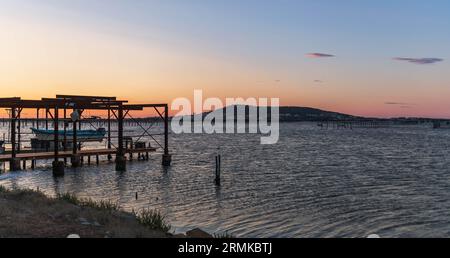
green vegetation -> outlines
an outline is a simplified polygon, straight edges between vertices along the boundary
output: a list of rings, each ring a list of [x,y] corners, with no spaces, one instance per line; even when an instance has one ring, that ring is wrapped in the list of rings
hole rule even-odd
[[[170,231],[171,227],[166,221],[164,216],[160,212],[156,210],[147,209],[143,209],[139,212],[133,212],[133,214],[141,225],[153,230],[158,230],[167,233]],[[100,210],[112,212],[113,211],[119,211],[120,209],[118,204],[110,201],[100,200],[102,201],[95,201],[89,198],[80,198],[73,194],[69,193],[63,193],[65,194],[60,194],[56,197],[59,199],[78,206],[85,207],[89,207]]]
[[[171,228],[171,226],[165,221],[165,217],[157,210],[144,209],[139,212],[133,212],[133,214],[141,225],[153,230],[159,230],[163,232],[168,233]],[[63,193],[65,194],[60,194],[56,197],[59,199],[78,206],[85,207],[89,207],[100,210],[112,212],[113,211],[119,211],[119,205],[110,201],[100,200],[102,201],[94,201],[89,198],[80,198],[70,193]]]
[[[223,239],[234,239],[235,237],[231,234],[227,232],[223,232],[225,233],[218,233],[214,234],[214,238]]]
[[[63,194],[58,194],[57,198],[78,206],[89,207],[100,210],[108,211],[112,212],[113,211],[118,211],[120,206],[116,203],[106,200],[95,201],[90,198],[80,198],[73,194],[69,193],[65,193]]]
[[[133,212],[137,219],[139,223],[151,229],[155,230],[159,230],[163,232],[168,233],[171,228],[171,226],[165,221],[165,217],[157,210],[145,209],[143,209],[139,212]]]
[[[120,210],[118,204],[108,201],[96,201],[86,198],[80,198],[71,193],[60,194],[52,199],[39,190],[11,188],[0,186],[0,218],[0,237],[19,237],[42,238],[65,237],[75,233],[84,238],[138,238],[171,237],[167,232],[170,227],[163,221],[162,216],[155,212],[144,212],[141,218],[131,213]]]
[[[80,200],[80,199],[73,194],[67,193],[63,193],[65,194],[58,194],[57,197],[58,199],[63,200],[70,203],[75,205],[79,205],[81,201]]]
[[[7,191],[7,190],[4,186],[0,185],[0,193],[8,192]]]

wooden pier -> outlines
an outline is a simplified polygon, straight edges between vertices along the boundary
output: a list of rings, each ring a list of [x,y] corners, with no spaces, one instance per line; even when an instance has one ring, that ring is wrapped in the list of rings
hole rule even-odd
[[[26,169],[26,161],[31,161],[31,168],[34,169],[36,164],[36,161],[41,160],[50,160],[55,158],[54,152],[30,152],[26,153],[20,153],[16,155],[16,159],[18,159],[22,165],[22,169]],[[91,149],[89,150],[84,150],[78,151],[81,161],[81,166],[84,162],[84,158],[87,158],[87,164],[90,165],[91,161],[91,157],[95,157],[95,163],[98,165],[100,162],[100,157],[103,156],[109,157],[117,154],[115,149]],[[138,154],[137,160],[149,160],[149,153],[155,152],[158,148],[144,148],[142,149],[128,149],[123,152],[128,155],[131,162],[133,159],[133,154]],[[70,151],[63,151],[58,153],[58,159],[64,159],[71,158],[73,153]],[[11,159],[11,154],[0,154],[0,162],[9,162]]]
[[[138,154],[139,158],[148,160],[149,152],[154,152],[158,149],[148,146],[128,148],[128,140],[133,137],[124,135],[125,121],[141,128],[144,132],[137,138],[149,137],[163,150],[162,165],[171,166],[171,156],[169,150],[169,116],[168,104],[130,104],[125,100],[119,100],[115,97],[66,95],[58,95],[54,98],[43,98],[39,100],[24,100],[18,97],[10,98],[0,98],[0,108],[6,108],[11,116],[8,120],[10,130],[9,134],[11,147],[10,153],[0,155],[0,162],[10,162],[10,170],[21,170],[21,164],[31,159],[33,168],[36,160],[53,160],[53,172],[55,176],[63,175],[68,157],[72,166],[76,167],[81,165],[84,157],[88,157],[89,164],[92,156],[96,157],[96,163],[99,164],[99,156],[107,155],[109,161],[115,155],[116,170],[121,171],[126,170],[127,153],[132,160],[134,154]],[[101,120],[107,127],[107,149],[82,150],[80,146],[77,131],[81,129],[81,123],[88,123],[95,128],[90,118],[82,117],[86,110],[101,111],[107,112],[107,118]],[[51,124],[54,131],[59,133],[53,133],[53,144],[52,151],[32,152],[24,152],[21,148],[21,134],[22,123],[35,122],[37,129],[43,123],[47,131]],[[133,117],[130,112],[141,111],[147,108],[153,108],[159,116],[150,120],[159,119],[164,123],[164,142],[160,144],[149,131],[154,122],[149,126],[142,126],[142,119]],[[36,110],[36,118],[32,119],[28,118],[23,119],[21,115],[24,109],[29,110]],[[112,126],[113,122],[117,127],[117,147],[112,142]],[[39,110],[45,110],[45,118],[39,118]],[[70,127],[72,131],[70,135],[71,139],[68,139],[67,132]],[[73,143],[70,151],[67,147],[69,142]],[[71,112],[69,118],[67,110]],[[60,135],[60,131],[65,132]],[[61,142],[63,147],[60,147]]]

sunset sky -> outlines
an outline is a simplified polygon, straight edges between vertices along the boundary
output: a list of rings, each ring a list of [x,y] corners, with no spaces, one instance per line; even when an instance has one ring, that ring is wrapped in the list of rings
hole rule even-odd
[[[349,0],[120,0],[0,0],[0,73],[1,97],[20,96],[24,98],[52,97],[56,94],[110,95],[140,103],[169,102],[178,97],[192,97],[194,89],[203,89],[205,97],[279,97],[282,105],[307,106],[358,115],[387,117],[402,116],[450,117],[450,0],[379,0],[375,1]]]

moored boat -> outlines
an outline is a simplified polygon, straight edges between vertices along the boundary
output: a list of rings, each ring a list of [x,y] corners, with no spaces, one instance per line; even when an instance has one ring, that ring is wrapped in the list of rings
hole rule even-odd
[[[62,130],[57,131],[31,128],[32,132],[35,134],[37,139],[41,141],[53,141],[54,139],[55,133],[57,133],[59,137],[60,141],[63,141],[65,135],[67,141],[71,141],[73,137],[73,131],[71,130],[64,131]],[[105,137],[106,131],[103,127],[96,130],[76,130],[77,142],[101,142]]]

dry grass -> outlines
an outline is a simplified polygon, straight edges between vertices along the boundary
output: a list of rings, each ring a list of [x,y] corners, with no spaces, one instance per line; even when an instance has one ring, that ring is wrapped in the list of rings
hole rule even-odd
[[[67,194],[59,196],[56,198],[49,198],[40,192],[31,190],[8,190],[0,186],[0,230],[0,237],[27,238],[57,238],[66,237],[70,234],[78,234],[84,238],[100,238],[109,237],[114,238],[159,237],[170,237],[166,230],[156,230],[141,224],[139,219],[132,214],[120,211],[118,205],[111,202],[95,202],[89,199],[80,199],[73,195]]]

